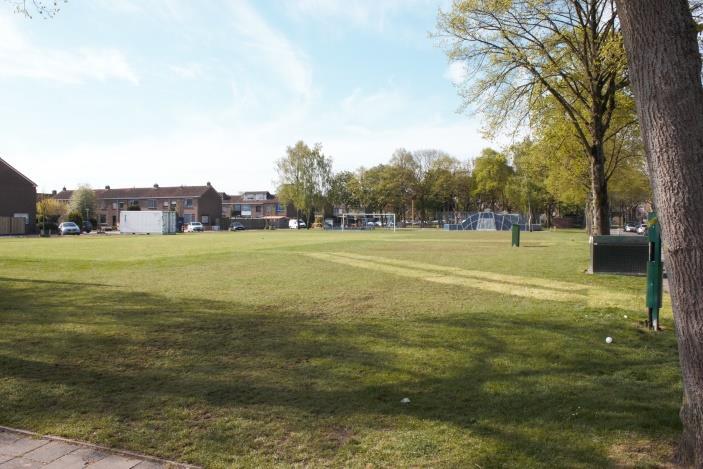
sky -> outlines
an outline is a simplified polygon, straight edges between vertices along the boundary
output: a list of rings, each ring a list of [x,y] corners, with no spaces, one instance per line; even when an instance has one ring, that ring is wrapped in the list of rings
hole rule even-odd
[[[229,193],[276,189],[275,164],[295,142],[321,143],[325,154],[332,157],[335,172],[388,162],[395,149],[440,149],[462,160],[473,158],[490,143],[481,138],[479,118],[456,112],[461,104],[454,83],[462,78],[462,68],[448,62],[444,52],[428,34],[434,30],[438,9],[449,6],[446,0],[70,0],[53,19],[29,18],[14,13],[8,4],[0,1],[0,156],[35,181],[41,193],[85,183],[95,187],[132,187],[212,184],[217,190]]]

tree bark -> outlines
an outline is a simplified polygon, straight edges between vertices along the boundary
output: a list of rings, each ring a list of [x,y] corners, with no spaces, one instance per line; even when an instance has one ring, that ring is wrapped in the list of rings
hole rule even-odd
[[[662,228],[674,315],[684,389],[683,403],[680,414],[684,428],[678,451],[679,463],[703,467],[703,120],[700,113],[703,108],[703,87],[701,83],[701,60],[698,49],[696,28],[686,0],[617,0],[630,69],[630,76],[636,100],[658,215]]]
[[[602,143],[592,145],[591,152],[591,162],[590,166],[591,170],[591,187],[592,199],[591,210],[592,216],[591,235],[606,235],[610,234],[609,206],[608,196],[607,179],[605,173],[605,156]]]

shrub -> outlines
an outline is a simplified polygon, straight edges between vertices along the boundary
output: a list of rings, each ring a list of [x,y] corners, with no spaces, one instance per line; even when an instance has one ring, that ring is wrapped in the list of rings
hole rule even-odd
[[[68,221],[74,222],[75,223],[80,227],[81,227],[83,223],[83,219],[81,214],[77,211],[71,211],[68,215]]]

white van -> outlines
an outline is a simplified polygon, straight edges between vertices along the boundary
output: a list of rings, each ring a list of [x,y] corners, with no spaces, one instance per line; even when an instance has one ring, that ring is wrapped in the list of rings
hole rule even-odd
[[[289,220],[289,229],[301,229],[306,228],[306,225],[304,221],[300,220]]]

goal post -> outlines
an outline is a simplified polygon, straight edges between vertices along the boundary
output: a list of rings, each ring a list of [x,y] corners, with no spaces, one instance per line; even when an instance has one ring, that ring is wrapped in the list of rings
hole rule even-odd
[[[396,231],[396,213],[343,213],[341,216],[341,230],[364,230],[383,229]]]

